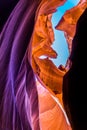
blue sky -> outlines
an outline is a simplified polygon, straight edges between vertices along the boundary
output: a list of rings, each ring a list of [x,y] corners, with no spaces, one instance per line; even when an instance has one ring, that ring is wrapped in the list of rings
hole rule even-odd
[[[67,0],[63,6],[58,7],[57,12],[53,14],[52,21],[54,31],[55,35],[55,40],[52,46],[56,51],[58,54],[58,55],[57,59],[53,59],[54,64],[58,67],[60,64],[64,65],[65,66],[67,59],[69,55],[68,49],[67,46],[66,39],[64,37],[64,33],[61,31],[55,30],[55,27],[58,23],[61,18],[65,12],[67,10],[75,6],[80,0]]]

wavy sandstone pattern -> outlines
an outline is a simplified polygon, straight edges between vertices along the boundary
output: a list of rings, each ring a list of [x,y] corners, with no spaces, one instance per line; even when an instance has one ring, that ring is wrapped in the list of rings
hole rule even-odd
[[[62,85],[63,77],[67,70],[61,65],[57,68],[51,60],[51,58],[56,58],[58,54],[53,50],[51,46],[55,39],[55,35],[53,31],[51,19],[53,14],[56,10],[56,8],[63,5],[67,0],[19,0],[15,7],[10,14],[6,22],[2,28],[0,28],[0,130],[44,130],[45,124],[49,130],[53,130],[50,128],[57,128],[57,130],[70,130],[71,128],[67,122],[63,111],[55,99],[55,93],[58,94],[58,99],[60,94],[62,94]],[[76,23],[78,19],[87,6],[86,0],[81,0],[77,6],[66,12],[56,27],[58,29],[64,31],[66,39],[70,49],[71,49],[73,36],[74,36]],[[42,85],[38,84],[43,88],[46,95],[47,96],[41,94],[42,90],[37,92],[38,88],[36,83],[36,77],[39,77],[38,80]],[[48,122],[45,122],[47,118],[47,114],[50,117]],[[58,125],[56,121],[56,112],[57,113],[57,117]],[[45,56],[48,58],[41,58],[41,56]],[[42,107],[41,109],[42,104],[44,105],[44,111]],[[45,102],[48,98],[50,101]],[[43,115],[46,111],[45,117]],[[45,105],[41,102],[44,101]],[[49,88],[48,91],[45,88]],[[50,108],[53,106],[53,109]],[[47,98],[45,101],[46,96]],[[1,10],[1,4],[0,7]]]

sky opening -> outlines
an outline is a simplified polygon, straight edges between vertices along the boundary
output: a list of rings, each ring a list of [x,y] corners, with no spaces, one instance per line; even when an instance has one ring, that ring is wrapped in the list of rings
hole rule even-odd
[[[76,5],[77,5],[80,0],[67,0],[64,5],[57,8],[57,12],[53,14],[52,18],[52,22],[55,35],[55,40],[52,46],[52,47],[58,54],[58,55],[56,59],[52,59],[52,60],[57,67],[61,64],[64,66],[65,66],[67,59],[69,55],[69,53],[68,48],[66,40],[64,36],[64,32],[63,31],[59,31],[55,29],[55,27],[58,23],[65,12],[67,10],[68,10]]]

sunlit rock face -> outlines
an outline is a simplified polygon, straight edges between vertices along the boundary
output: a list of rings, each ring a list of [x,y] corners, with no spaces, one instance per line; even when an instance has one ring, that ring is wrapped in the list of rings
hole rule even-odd
[[[32,43],[32,66],[34,71],[40,78],[47,87],[51,88],[52,91],[58,94],[62,93],[62,81],[63,77],[66,72],[70,67],[70,63],[68,59],[67,60],[66,64],[65,69],[61,69],[55,66],[53,62],[52,63],[51,58],[57,58],[58,54],[57,53],[51,46],[53,43],[55,39],[55,36],[52,25],[52,21],[51,21],[53,13],[55,12],[57,7],[61,6],[67,1],[65,0],[53,0],[49,2],[45,0],[42,0],[41,4],[40,5],[37,10],[36,15],[36,23],[34,29]],[[67,10],[63,16],[60,21],[56,26],[55,28],[56,30],[60,30],[64,32],[65,36],[68,46],[69,51],[71,54],[72,44],[72,40],[74,36],[76,28],[76,24],[78,19],[81,15],[87,6],[87,1],[85,0],[81,0],[76,6],[69,10]],[[42,58],[41,56],[46,56],[46,58]]]
[[[63,5],[66,0],[59,1],[57,0],[53,0],[49,2],[47,1],[42,1],[37,11],[36,16],[36,22],[33,34],[32,45],[32,64],[34,71],[40,78],[47,87],[51,88],[53,92],[57,93],[61,93],[62,91],[62,82],[63,76],[65,73],[65,71],[63,71],[57,68],[51,60],[51,58],[57,58],[57,53],[51,46],[53,43],[55,39],[55,35],[53,30],[52,23],[51,19],[53,14],[56,10],[57,7]],[[45,56],[48,58],[41,58],[41,56]]]

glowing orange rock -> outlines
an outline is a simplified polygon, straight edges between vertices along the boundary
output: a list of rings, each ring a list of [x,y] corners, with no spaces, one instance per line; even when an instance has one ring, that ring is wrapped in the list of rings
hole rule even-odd
[[[39,67],[39,71],[37,73],[38,75],[47,87],[50,87],[53,92],[57,93],[61,93],[62,91],[62,80],[65,73],[66,72],[62,71],[55,66],[52,61],[47,58],[45,59],[41,59],[37,58],[35,59],[38,66]]]
[[[65,0],[51,0],[50,2],[46,0],[42,0],[37,10],[35,20],[35,25],[32,40],[32,66],[35,73],[39,75],[39,76],[46,86],[47,86],[52,89],[52,91],[59,93],[62,93],[62,80],[64,75],[66,71],[62,70],[59,69],[61,68],[57,68],[51,60],[51,58],[57,58],[58,54],[56,52],[51,46],[53,43],[55,39],[55,35],[53,29],[51,19],[54,12],[56,12],[56,8],[62,5],[67,1]],[[81,15],[87,6],[87,1],[85,0],[80,0],[80,2],[74,7],[69,10],[67,10],[55,28],[57,29],[55,30],[60,30],[64,32],[65,36],[68,46],[69,52],[71,52],[72,46],[72,40],[75,33],[77,20],[78,20]],[[69,65],[67,64],[70,64],[68,60],[67,59],[66,65],[69,69]],[[45,58],[40,59],[42,55],[48,57],[44,59]]]
[[[65,73],[56,67],[52,61],[48,59],[49,58],[56,58],[58,54],[56,52],[51,46],[53,43],[55,39],[55,37],[52,25],[51,19],[53,14],[58,6],[63,5],[66,0],[51,0],[50,2],[45,0],[42,0],[42,1],[36,13],[36,21],[33,34],[32,45],[32,66],[35,73],[38,74],[41,79],[45,85],[52,89],[52,91],[56,92],[57,93],[61,93],[62,91],[62,82],[63,76]],[[44,56],[49,57],[44,59],[40,59],[41,56]]]

